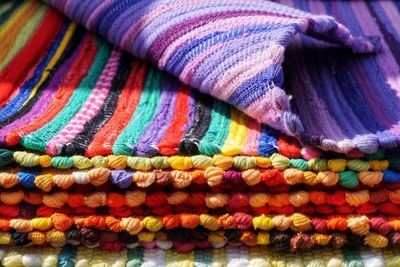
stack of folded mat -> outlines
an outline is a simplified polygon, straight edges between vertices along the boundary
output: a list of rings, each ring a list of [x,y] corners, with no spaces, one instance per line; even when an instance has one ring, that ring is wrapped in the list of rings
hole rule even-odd
[[[317,157],[307,160],[300,158],[289,158],[276,152],[269,157],[257,156],[228,156],[224,155],[170,156],[143,157],[119,155],[99,156],[90,159],[84,156],[50,156],[18,151],[3,150],[1,156],[8,163],[0,174],[0,183],[2,190],[0,195],[1,235],[2,244],[25,245],[32,243],[38,245],[49,244],[57,246],[69,243],[114,250],[139,246],[147,248],[159,247],[165,249],[174,248],[179,251],[188,251],[194,248],[222,247],[227,244],[253,246],[260,245],[293,251],[323,246],[365,245],[380,249],[389,245],[400,246],[400,207],[399,166],[393,165],[379,153],[363,158],[325,158]]]
[[[398,265],[400,242],[400,153],[388,146],[377,150],[367,146],[351,147],[344,154],[341,147],[328,152],[322,143],[312,147],[311,141],[303,143],[260,122],[225,102],[204,94],[149,64],[115,47],[39,1],[6,1],[0,4],[0,165],[0,239],[2,264],[6,266],[45,264],[62,266],[96,264],[139,266],[147,261],[158,265],[179,260],[190,265],[196,261],[204,264],[268,266],[300,261],[311,266],[342,266],[346,263],[354,262]],[[307,252],[317,248],[321,253]],[[179,252],[190,252],[183,257]]]

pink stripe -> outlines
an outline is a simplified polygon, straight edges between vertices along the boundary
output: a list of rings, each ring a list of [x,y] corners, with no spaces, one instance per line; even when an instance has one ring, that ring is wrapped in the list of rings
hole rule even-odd
[[[196,28],[180,37],[169,45],[161,57],[159,63],[159,68],[164,68],[172,54],[175,53],[178,48],[187,43],[189,43],[195,39],[200,39],[203,37],[215,32],[215,28],[219,31],[227,31],[247,26],[251,26],[255,27],[259,25],[272,24],[282,24],[283,18],[270,17],[262,16],[241,16],[239,22],[237,17],[219,20],[208,23],[202,27]],[[286,24],[292,23],[301,24],[303,20],[299,19],[284,19]]]
[[[210,5],[216,4],[216,0],[193,0],[191,1],[182,1],[179,3],[168,4],[168,2],[160,5],[144,15],[137,22],[132,24],[130,28],[125,33],[120,43],[122,48],[129,50],[129,49],[139,33],[158,17],[162,15],[171,11],[171,9],[184,9],[186,6],[188,14],[192,10],[196,10],[195,6],[200,6],[205,8]],[[237,10],[237,3],[246,6],[252,5],[259,9],[267,8],[271,11],[269,13],[276,17],[304,18],[311,16],[305,12],[280,5],[267,1],[264,2],[247,0],[230,0],[229,3],[232,10]],[[226,10],[229,10],[228,5]]]
[[[215,90],[211,91],[211,94],[225,101],[229,98],[232,93],[236,91],[239,86],[245,81],[250,79],[260,72],[264,70],[269,66],[273,64],[280,65],[283,58],[284,47],[278,44],[271,43],[265,50],[254,53],[249,53],[253,55],[239,64],[235,65],[231,68],[225,71],[221,77],[218,77],[218,81],[214,86]],[[255,47],[260,47],[261,44],[256,44]],[[210,75],[216,75],[213,71]],[[249,50],[254,49],[254,47],[250,47]],[[243,53],[247,53],[244,49]],[[199,87],[202,88],[203,84]]]
[[[289,96],[282,90],[278,86],[266,91],[266,92],[261,98],[255,101],[248,107],[243,111],[247,114],[257,118],[261,122],[272,126],[277,129],[284,129],[283,121],[283,117],[285,112],[290,112],[290,101]]]
[[[60,153],[63,146],[64,145],[69,142],[79,133],[83,130],[84,125],[92,119],[99,111],[103,105],[111,87],[112,79],[116,74],[118,64],[116,64],[120,58],[121,55],[119,49],[114,49],[111,54],[111,55],[96,84],[91,94],[82,108],[70,121],[59,134],[52,138],[47,145],[46,152],[50,155],[56,155]]]

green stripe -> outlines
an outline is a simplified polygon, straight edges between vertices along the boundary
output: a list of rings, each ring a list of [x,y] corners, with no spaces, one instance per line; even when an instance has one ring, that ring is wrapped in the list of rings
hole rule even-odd
[[[1,63],[0,61],[0,70],[9,63],[16,54],[23,48],[37,28],[39,24],[40,23],[41,23],[44,16],[48,8],[46,5],[42,5],[35,14],[27,23],[21,30],[21,31],[18,35],[12,47],[7,55]]]
[[[139,267],[144,263],[143,256],[144,252],[144,248],[140,247],[133,249],[128,249],[127,252],[127,262],[126,266],[129,267]]]
[[[104,41],[100,39],[97,39],[98,50],[94,62],[86,76],[75,90],[67,104],[55,118],[38,130],[26,136],[21,138],[21,144],[26,148],[36,150],[44,153],[46,150],[46,146],[47,142],[61,131],[68,123],[71,119],[82,107],[92,91],[110,55],[111,47]]]
[[[138,140],[144,131],[153,119],[157,111],[158,106],[162,88],[162,73],[158,71],[153,68],[150,68],[138,105],[128,125],[122,132],[115,142],[113,148],[113,153],[117,155],[132,155],[132,146],[137,143]]]
[[[0,31],[2,27],[12,15],[11,12],[15,12],[16,9],[17,11],[20,5],[19,1],[1,1],[0,4],[0,16],[2,16],[8,12],[8,13],[5,18],[3,16],[3,20],[0,20]]]
[[[229,126],[231,122],[230,117],[230,110],[229,105],[223,102],[218,100],[214,100],[213,105],[211,116],[211,120],[210,125],[205,135],[199,143],[199,147],[200,153],[205,155],[212,156],[215,154],[221,154],[221,149],[224,144],[227,137],[229,133]]]
[[[9,11],[12,6],[12,2],[10,1],[5,1],[4,3],[0,3],[0,16],[6,12]],[[0,25],[1,27],[1,23]]]

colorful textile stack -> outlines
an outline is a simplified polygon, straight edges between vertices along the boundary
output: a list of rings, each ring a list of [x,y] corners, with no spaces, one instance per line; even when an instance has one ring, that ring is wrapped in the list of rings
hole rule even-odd
[[[320,249],[319,253],[315,254],[310,251],[306,251],[297,253],[291,253],[272,250],[265,250],[260,247],[246,248],[235,248],[231,247],[218,249],[199,249],[186,253],[179,253],[173,250],[168,250],[156,249],[152,250],[139,248],[133,249],[126,249],[116,252],[114,251],[110,252],[98,249],[93,249],[82,247],[74,247],[69,245],[62,248],[48,248],[40,250],[37,248],[20,248],[5,250],[1,250],[2,262],[3,266],[53,266],[58,263],[58,266],[173,266],[248,266],[252,267],[269,266],[383,266],[396,267],[399,263],[399,250],[393,248],[380,251],[376,249],[362,248],[353,248],[347,247],[343,249]]]
[[[92,266],[214,265],[247,266],[400,266],[400,162],[398,120],[400,104],[395,96],[400,90],[400,57],[394,48],[400,44],[399,3],[386,3],[296,1],[295,6],[307,11],[333,14],[357,35],[382,35],[381,43],[375,38],[354,37],[346,27],[325,15],[314,15],[278,4],[259,0],[243,1],[152,1],[44,1],[60,10],[35,0],[0,2],[0,222],[0,259],[3,266]],[[352,50],[301,36],[294,36],[299,32],[346,47]],[[380,52],[376,54],[356,56],[352,53]],[[293,95],[293,107],[289,103],[289,94]],[[282,64],[285,48],[287,62]]]

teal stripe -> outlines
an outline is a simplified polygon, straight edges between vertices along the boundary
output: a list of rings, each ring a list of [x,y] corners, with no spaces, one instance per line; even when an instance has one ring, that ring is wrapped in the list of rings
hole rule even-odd
[[[77,252],[77,250],[76,246],[68,245],[67,245],[63,247],[58,257],[57,267],[71,267],[75,266],[74,260],[76,256]]]
[[[215,99],[213,105],[211,116],[211,120],[210,125],[206,133],[199,143],[199,147],[200,153],[206,155],[211,156],[221,153],[221,149],[224,144],[227,137],[229,133],[229,126],[231,122],[230,117],[230,106],[223,102]]]
[[[111,47],[106,42],[101,39],[97,39],[98,52],[96,55],[94,62],[86,76],[75,90],[67,104],[55,118],[38,130],[28,135],[21,138],[21,144],[26,148],[38,151],[44,153],[46,149],[47,142],[59,133],[82,107],[88,98],[93,89],[110,55]]]
[[[144,262],[143,257],[144,259],[144,248],[142,247],[137,247],[139,248],[132,249],[128,249],[127,252],[127,262],[126,266],[129,267],[140,267]]]
[[[150,68],[139,103],[128,125],[122,132],[115,142],[113,148],[113,153],[117,155],[132,155],[132,148],[137,142],[142,134],[151,122],[156,114],[158,106],[162,88],[161,83],[162,77],[162,73],[153,68]]]
[[[345,266],[350,267],[364,267],[364,265],[358,249],[357,247],[351,246],[344,246],[342,249],[344,259],[345,263]]]
[[[196,249],[195,252],[195,266],[203,267],[210,266],[212,262],[212,249],[208,249],[210,248],[206,249]]]

